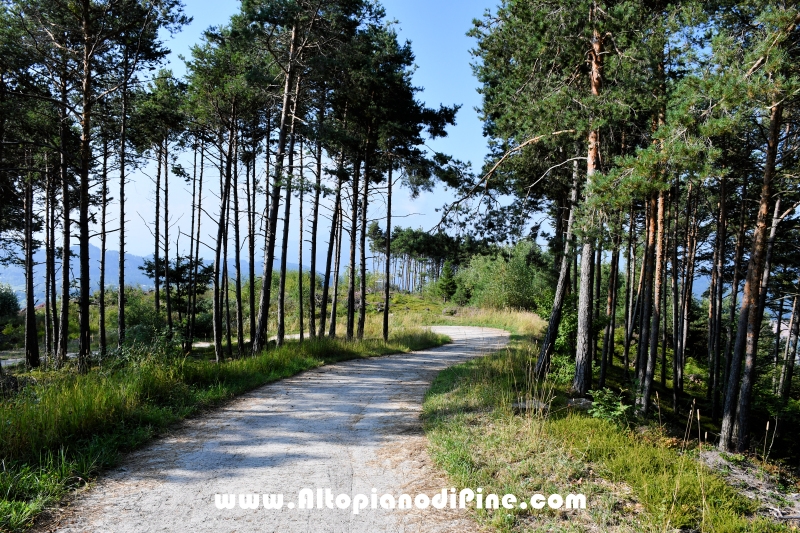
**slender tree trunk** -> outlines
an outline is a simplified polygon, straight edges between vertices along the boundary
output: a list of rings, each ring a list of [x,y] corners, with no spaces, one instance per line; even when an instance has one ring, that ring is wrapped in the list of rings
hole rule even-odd
[[[228,359],[233,359],[232,343],[230,297],[230,277],[228,267],[229,260],[228,251],[230,232],[230,226],[231,196],[229,192],[225,209],[225,224],[223,242],[223,261],[222,265],[223,281],[223,294],[225,314],[225,324],[226,348]],[[232,168],[228,164],[226,174],[226,182],[231,183],[230,189],[234,191],[237,185],[232,179]],[[231,161],[232,144],[228,144],[228,161]]]
[[[101,212],[100,217],[101,221],[100,238],[101,245],[100,256],[99,287],[99,299],[98,303],[99,319],[99,347],[101,360],[105,358],[107,349],[106,326],[105,287],[105,277],[107,238],[107,230],[106,226],[108,198],[108,156],[109,158],[108,136],[104,134],[103,143],[103,151],[101,177]]]
[[[359,312],[356,336],[358,340],[362,340],[364,336],[366,313],[367,298],[366,287],[366,241],[369,185],[369,147],[368,145],[364,163],[363,196],[362,195],[361,217],[361,226],[359,246],[360,250],[360,301]]]
[[[384,299],[383,322],[383,340],[388,343],[389,334],[390,280],[391,239],[391,225],[392,203],[392,188],[393,184],[392,169],[392,163],[390,159],[387,186],[387,222],[385,240],[385,258],[384,273],[385,277],[384,282]]]
[[[45,221],[44,225],[45,249],[45,334],[45,354],[47,362],[52,362],[53,352],[53,339],[54,325],[52,311],[55,301],[55,292],[51,290],[51,281],[54,275],[53,264],[53,243],[51,229],[53,222],[53,218],[51,208],[55,198],[52,183],[51,175],[47,163],[47,155],[45,152],[45,176],[46,180],[45,189]],[[0,161],[2,161],[2,152],[0,152]]]
[[[40,358],[36,317],[34,289],[34,242],[33,238],[34,228],[34,208],[33,204],[34,198],[32,178],[30,175],[25,181],[24,230],[25,273],[26,281],[25,337],[25,365],[27,369],[38,368],[40,364]]]
[[[296,23],[292,28],[292,34],[289,55],[289,61],[285,79],[278,139],[278,148],[276,156],[273,187],[271,193],[269,222],[267,228],[267,236],[264,272],[259,300],[259,309],[256,324],[256,329],[252,345],[253,353],[257,354],[265,349],[267,341],[267,327],[269,311],[273,269],[278,211],[280,201],[281,183],[283,176],[283,168],[289,123],[289,114],[291,102],[290,94],[293,84],[296,70],[295,59],[298,42],[298,33]]]
[[[722,390],[726,392],[729,385],[728,378],[730,371],[731,352],[733,341],[733,331],[736,315],[736,310],[739,288],[741,266],[743,257],[746,226],[746,203],[748,182],[749,174],[747,174],[742,187],[739,226],[736,239],[736,246],[734,254],[733,273],[733,278],[731,286],[729,313],[726,336],[725,362],[723,387]]]
[[[337,178],[337,185],[335,199],[331,219],[331,224],[329,237],[323,286],[320,316],[319,335],[323,336],[325,332],[329,294],[329,289],[331,278],[331,271],[333,252],[336,247],[336,238],[339,221],[339,215],[341,200],[341,178]]]
[[[323,124],[325,106],[323,97],[318,113],[318,137],[315,148],[316,152],[316,163],[314,196],[312,208],[311,235],[310,266],[309,293],[309,335],[311,339],[317,338],[316,319],[316,300],[317,290],[316,263],[319,207],[321,188],[322,160],[322,145],[321,132]],[[327,310],[323,307],[319,317],[322,320]],[[321,327],[319,333],[320,337],[322,335],[325,327]],[[327,269],[324,275],[328,275]]]
[[[626,263],[626,287],[625,320],[624,326],[625,335],[623,349],[623,365],[626,378],[628,377],[629,371],[629,357],[630,341],[633,328],[634,317],[636,312],[634,302],[635,288],[636,282],[635,278],[636,272],[636,251],[635,230],[636,226],[634,205],[631,204],[630,212]]]
[[[305,184],[304,183],[304,176],[303,141],[301,137],[299,155],[300,160],[299,173],[299,203],[298,207],[299,221],[299,237],[298,256],[299,260],[298,285],[298,305],[299,327],[300,342],[302,343],[304,339],[304,310],[303,303],[304,301],[303,290],[303,201]],[[309,321],[313,323],[313,315]]]
[[[169,159],[168,155],[169,141],[165,134],[164,145],[164,242],[164,282],[167,322],[168,334],[171,339],[173,332],[173,327],[171,297],[169,269],[169,226],[170,222],[169,217]]]
[[[778,316],[774,360],[775,370],[773,380],[773,392],[779,396],[782,394],[783,384],[785,378],[786,364],[788,360],[793,337],[796,319],[797,305],[797,297],[795,296],[792,303],[789,325],[787,332],[787,338],[784,349],[784,367],[779,369],[780,361],[780,342],[782,335],[782,325],[784,306],[784,298],[781,299]]]
[[[670,256],[671,262],[672,310],[672,342],[673,346],[672,369],[672,403],[673,411],[677,413],[678,407],[678,396],[679,392],[678,385],[679,380],[678,367],[681,340],[680,335],[680,309],[682,304],[680,300],[680,294],[678,284],[678,245],[679,241],[678,236],[678,213],[680,205],[679,189],[676,183],[674,188],[673,215],[671,247],[671,252]]]
[[[772,188],[783,108],[781,102],[772,105],[769,134],[760,203],[745,283],[735,345],[733,350],[727,390],[724,404],[719,446],[720,450],[727,451],[735,446],[738,451],[745,448],[744,438],[747,428],[747,421],[755,360],[755,354],[760,323],[757,310],[762,273],[765,259],[768,222],[768,212],[772,194]],[[738,434],[733,436],[733,427],[737,409],[736,400],[738,394],[738,417],[745,422],[740,424]],[[745,363],[744,373],[740,372],[743,358]]]
[[[721,336],[722,330],[724,270],[727,237],[726,180],[722,178],[720,184],[720,195],[719,218],[717,232],[717,261],[715,265],[717,283],[714,294],[710,294],[714,301],[714,312],[713,329],[709,331],[713,336],[712,348],[713,352],[713,387],[712,420],[718,422],[720,405],[721,385],[720,377],[721,371]]]
[[[343,207],[340,201],[339,206],[337,237],[336,254],[334,280],[333,295],[330,318],[329,337],[336,337],[336,328],[337,310],[339,291],[339,284],[340,268],[342,256],[342,237],[344,229],[343,211]]]
[[[613,365],[614,321],[616,313],[617,289],[620,235],[621,227],[615,230],[608,284],[606,314],[606,322],[600,365],[600,374],[598,387],[602,389],[605,385],[607,366]]]
[[[89,221],[89,204],[91,200],[89,192],[89,182],[92,159],[92,115],[94,99],[93,90],[92,65],[95,42],[93,41],[94,31],[92,27],[91,0],[81,0],[82,35],[83,43],[81,101],[80,178],[79,234],[80,262],[80,298],[78,371],[82,373],[88,371],[88,358],[90,354],[90,300]]]
[[[205,144],[201,139],[200,148],[200,165],[198,189],[197,200],[197,218],[195,234],[197,235],[194,245],[194,259],[192,279],[192,291],[189,297],[191,304],[191,314],[186,318],[190,325],[187,340],[189,350],[193,344],[197,310],[197,281],[200,259],[199,257],[202,213],[202,197],[204,170],[204,164]]]
[[[245,355],[244,338],[244,326],[241,267],[241,246],[240,223],[240,209],[238,189],[238,165],[239,161],[238,146],[238,133],[233,136],[234,143],[233,152],[233,184],[234,214],[233,220],[234,224],[234,228],[235,250],[234,254],[235,268],[235,285],[237,340],[237,357],[241,358]]]
[[[225,285],[224,280],[220,278],[220,273],[224,271],[223,262],[221,255],[226,233],[225,228],[227,224],[226,214],[231,185],[230,172],[225,172],[221,165],[220,171],[222,179],[220,210],[214,254],[215,254],[213,273],[213,331],[215,351],[215,359],[217,363],[222,362],[222,289]],[[220,158],[222,164],[223,145],[220,138],[219,142]],[[229,138],[228,147],[232,145],[232,139]]]
[[[798,336],[800,336],[800,317],[798,317],[798,298],[796,295],[793,300],[792,313],[792,320],[790,326],[789,335],[787,339],[785,348],[783,366],[780,373],[780,380],[778,386],[777,393],[784,401],[788,400],[791,387],[791,383],[796,356],[798,341]]]
[[[160,214],[161,206],[160,202],[161,196],[161,177],[162,155],[162,147],[159,142],[157,150],[157,164],[155,198],[154,240],[154,304],[157,317],[160,316],[160,274],[161,270],[160,259]]]
[[[573,177],[568,206],[569,211],[564,240],[564,244],[555,296],[547,329],[543,338],[535,371],[538,378],[543,378],[549,370],[550,362],[562,315],[563,305],[569,282],[569,271],[572,260],[571,244],[573,227],[577,202],[579,177],[577,159],[573,164]]]
[[[659,191],[658,199],[655,231],[657,235],[655,249],[655,266],[654,293],[652,309],[652,320],[649,333],[650,337],[649,346],[650,352],[647,360],[646,371],[642,388],[642,392],[639,402],[640,411],[643,416],[647,415],[649,409],[650,397],[654,376],[655,364],[657,356],[659,327],[662,309],[661,309],[663,293],[664,248],[665,232],[664,225],[665,191]]]
[[[580,395],[585,395],[588,391],[591,384],[591,362],[592,324],[591,316],[592,306],[592,288],[593,281],[591,274],[594,247],[592,237],[586,236],[582,247],[581,262],[580,284],[578,306],[576,369],[571,391]],[[589,54],[591,63],[590,82],[592,95],[598,97],[602,91],[603,77],[603,36],[596,27],[593,32],[592,49]],[[588,143],[587,166],[587,191],[589,191],[592,179],[600,164],[600,141],[598,129],[593,129],[589,132]]]
[[[361,161],[356,159],[352,183],[351,210],[350,249],[349,264],[348,287],[347,316],[347,323],[346,336],[347,340],[353,340],[354,336],[355,322],[355,293],[357,232],[358,226],[358,205],[360,170]]]
[[[280,273],[279,283],[278,306],[277,346],[282,346],[284,342],[285,332],[285,312],[286,302],[285,295],[289,229],[290,221],[290,213],[292,186],[292,182],[295,170],[294,165],[294,150],[295,142],[294,119],[292,119],[290,134],[288,157],[288,163],[289,171],[286,182],[286,197],[284,206],[282,243],[281,248]],[[291,114],[294,116],[294,106]]]
[[[637,403],[640,411],[644,410],[644,404],[643,397],[649,348],[650,332],[650,321],[652,315],[653,291],[653,283],[655,276],[655,258],[657,211],[657,195],[653,194],[649,200],[647,220],[647,242],[644,254],[643,298],[640,313],[640,330],[636,369],[636,373],[639,384]]]
[[[122,347],[125,341],[126,332],[125,272],[125,197],[126,163],[128,84],[128,50],[125,46],[123,53],[123,82],[121,90],[121,114],[120,118],[119,151],[120,178],[119,187],[119,261],[118,284],[118,315],[117,319],[118,339],[118,347]]]
[[[60,156],[59,167],[61,187],[63,224],[62,225],[61,297],[59,323],[58,328],[59,332],[58,343],[55,360],[55,367],[59,368],[66,362],[68,347],[69,306],[70,298],[70,236],[71,238],[69,179],[67,168],[67,146],[66,142],[67,130],[67,92],[65,75],[60,81],[59,132],[59,149]]]

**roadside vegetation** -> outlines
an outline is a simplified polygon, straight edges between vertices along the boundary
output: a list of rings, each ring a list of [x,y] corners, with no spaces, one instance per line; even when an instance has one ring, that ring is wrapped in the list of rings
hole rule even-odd
[[[35,371],[17,375],[15,384],[20,390],[6,390],[0,408],[0,531],[17,531],[25,529],[39,513],[58,502],[69,490],[82,486],[119,459],[120,454],[133,450],[172,427],[177,422],[261,385],[323,365],[351,359],[377,356],[422,349],[443,344],[449,339],[426,330],[396,328],[386,343],[378,334],[357,342],[333,338],[288,342],[280,347],[272,347],[260,355],[214,362],[213,348],[185,354],[174,340],[159,335],[151,344],[137,344],[113,353],[83,374],[68,369]],[[369,329],[380,331],[380,323]]]
[[[696,419],[688,419],[683,438],[673,436],[677,427],[639,420],[632,414],[628,397],[612,392],[596,393],[591,409],[575,404],[566,390],[572,374],[554,369],[547,381],[538,382],[533,375],[537,351],[529,336],[516,336],[506,350],[441,371],[425,398],[422,416],[432,457],[458,487],[482,487],[484,493],[513,494],[526,499],[535,494],[584,494],[587,499],[587,510],[475,510],[478,520],[496,531],[572,531],[595,530],[617,532],[696,531],[733,532],[767,532],[790,531],[789,526],[756,514],[760,503],[745,497],[699,459],[701,447]]]

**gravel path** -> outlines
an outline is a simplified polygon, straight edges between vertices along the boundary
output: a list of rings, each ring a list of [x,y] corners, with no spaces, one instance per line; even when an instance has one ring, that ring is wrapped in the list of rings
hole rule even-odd
[[[468,359],[503,347],[509,333],[494,329],[456,326],[431,328],[452,338],[452,343],[438,348],[365,360],[356,360],[323,367],[258,389],[209,414],[188,421],[172,435],[143,448],[80,495],[39,531],[140,533],[160,531],[179,532],[411,532],[476,531],[476,526],[463,510],[390,510],[366,508],[356,515],[349,509],[290,509],[287,504],[296,502],[301,488],[330,489],[334,497],[339,494],[385,494],[438,494],[447,484],[434,469],[425,450],[426,442],[419,419],[423,395],[438,371]],[[283,509],[241,509],[217,509],[215,494],[285,494]]]

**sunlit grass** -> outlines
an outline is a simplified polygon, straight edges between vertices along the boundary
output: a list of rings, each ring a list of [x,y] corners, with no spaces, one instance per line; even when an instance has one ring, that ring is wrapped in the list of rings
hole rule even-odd
[[[255,387],[328,363],[422,349],[443,344],[448,338],[425,330],[397,329],[388,342],[373,338],[358,342],[326,338],[302,343],[292,342],[257,356],[216,363],[203,358],[187,358],[165,351],[130,353],[125,361],[110,361],[102,368],[95,368],[85,375],[64,371],[43,371],[30,374],[37,382],[12,399],[0,400],[0,530],[18,531],[27,527],[38,513],[59,499],[71,488],[84,483],[102,469],[114,463],[119,453],[139,446],[176,421]]]
[[[511,494],[529,498],[533,493],[584,493],[588,499],[586,511],[477,510],[478,519],[496,531],[579,531],[592,530],[621,532],[656,531],[760,532],[789,531],[784,526],[753,515],[757,505],[741,495],[695,458],[697,451],[685,443],[676,445],[674,439],[658,439],[566,407],[566,395],[553,384],[535,382],[530,369],[537,350],[522,338],[513,342],[509,349],[447,369],[439,374],[425,398],[423,417],[433,459],[459,487],[483,487],[484,493]],[[523,400],[551,405],[547,413],[534,410],[516,415],[511,404]]]

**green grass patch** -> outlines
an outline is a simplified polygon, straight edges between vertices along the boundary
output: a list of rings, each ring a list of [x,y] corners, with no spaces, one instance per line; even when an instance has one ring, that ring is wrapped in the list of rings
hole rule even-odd
[[[691,530],[713,532],[766,532],[789,531],[785,526],[754,515],[756,504],[742,496],[696,459],[696,451],[672,439],[643,435],[634,430],[566,407],[567,396],[554,383],[537,384],[532,378],[531,367],[535,353],[530,344],[518,339],[506,350],[447,369],[439,374],[426,396],[422,413],[433,459],[459,487],[483,487],[484,493],[511,494],[528,499],[533,493],[586,494],[587,510],[476,510],[477,519],[499,531],[660,531]],[[511,403],[522,400],[542,402],[551,406],[549,414],[533,411],[515,415]]]
[[[447,337],[422,330],[406,330],[392,335],[387,343],[376,339],[353,342],[328,338],[301,343],[292,342],[254,357],[232,360],[217,364],[209,360],[182,357],[162,346],[150,352],[129,353],[83,375],[65,371],[45,371],[28,374],[37,381],[12,398],[0,401],[0,531],[20,531],[30,525],[37,514],[63,497],[68,490],[85,483],[103,469],[115,463],[121,453],[138,447],[175,422],[258,386],[333,362],[423,349],[449,342]]]

